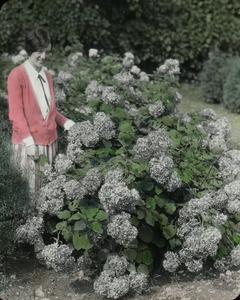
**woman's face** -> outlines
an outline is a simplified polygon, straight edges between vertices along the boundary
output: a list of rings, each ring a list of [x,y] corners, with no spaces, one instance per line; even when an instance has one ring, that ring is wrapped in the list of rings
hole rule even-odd
[[[45,59],[47,59],[49,56],[51,52],[51,42],[47,47],[38,51],[34,52],[29,56],[29,60],[32,66],[39,72],[41,69],[44,63]]]

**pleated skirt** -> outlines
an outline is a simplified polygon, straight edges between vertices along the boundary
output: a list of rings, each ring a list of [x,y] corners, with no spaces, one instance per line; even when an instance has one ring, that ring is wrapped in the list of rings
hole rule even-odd
[[[14,156],[15,161],[16,163],[19,167],[21,170],[23,178],[24,177],[28,180],[30,191],[35,193],[41,188],[42,184],[42,179],[39,173],[43,170],[43,166],[39,165],[38,161],[34,160],[28,156],[26,150],[26,146],[25,146],[21,144],[13,144]],[[52,165],[54,157],[56,156],[58,148],[57,142],[56,140],[53,144],[45,146],[46,145],[37,145],[38,149],[39,156],[43,155],[47,158],[50,165]]]

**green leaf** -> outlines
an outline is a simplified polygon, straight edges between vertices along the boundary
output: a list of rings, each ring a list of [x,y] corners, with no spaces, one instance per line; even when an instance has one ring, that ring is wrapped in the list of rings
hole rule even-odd
[[[170,239],[174,236],[176,235],[177,230],[175,226],[170,224],[163,228],[163,234],[165,238],[169,240]]]
[[[131,249],[127,249],[123,251],[123,253],[129,261],[133,262],[134,261],[135,261],[137,254],[136,250]]]
[[[79,220],[81,219],[86,220],[87,219],[86,216],[79,212],[78,212],[74,214],[68,219],[68,221]]]
[[[87,250],[93,247],[93,244],[90,243],[89,239],[87,234],[85,233],[81,235],[80,235],[76,232],[74,232],[73,235],[73,244],[75,249],[78,250],[82,249]]]
[[[166,203],[164,206],[164,208],[166,212],[167,213],[171,215],[176,211],[176,206],[174,204],[170,203]]]
[[[62,211],[58,213],[58,218],[63,219],[67,219],[71,217],[71,215],[70,211],[66,210]]]
[[[134,215],[131,219],[131,224],[136,227],[138,227],[140,223],[139,219],[135,216]]]
[[[68,203],[68,207],[70,211],[74,211],[78,209],[80,201],[78,200],[74,200]]]
[[[152,240],[154,236],[154,232],[153,228],[152,228],[149,226],[146,226],[142,227],[138,229],[139,233],[139,236],[141,240],[147,243],[150,243]]]
[[[152,226],[156,225],[155,224],[154,217],[151,212],[147,211],[146,212],[145,219],[146,223]]]
[[[122,155],[120,154],[124,153],[125,149],[122,147],[119,148],[119,149],[115,151],[115,155]]]
[[[162,117],[162,120],[163,124],[169,127],[171,127],[172,126],[174,121],[172,117],[170,116],[166,116]]]
[[[180,145],[182,137],[182,134],[178,131],[174,129],[173,129],[169,131],[169,134],[173,142],[174,147],[176,148]]]
[[[112,144],[111,141],[103,139],[102,141],[105,147],[107,148],[111,148]]]
[[[233,236],[233,239],[237,245],[238,244],[240,243],[240,238],[238,233],[236,232],[234,232],[232,236]]]
[[[146,203],[147,210],[148,209],[152,208],[150,209],[155,209],[156,205],[156,201],[155,198],[148,197]]]
[[[155,187],[155,193],[158,195],[160,195],[164,190],[158,186],[156,184]]]
[[[122,119],[126,118],[126,113],[124,109],[119,107],[117,107],[115,111],[114,116],[118,118],[118,119]]]
[[[156,203],[160,208],[163,208],[166,202],[165,199],[155,196],[154,196]]]
[[[104,103],[100,106],[99,110],[102,111],[109,112],[113,110],[113,107],[110,105]]]
[[[147,192],[153,190],[154,186],[154,182],[149,178],[143,178],[145,179],[141,180],[141,184],[143,191]]]
[[[183,174],[182,179],[185,183],[189,183],[192,179],[193,177],[193,173],[191,169],[185,169],[184,171],[183,169]]]
[[[164,226],[168,224],[169,223],[168,218],[166,215],[162,214],[160,214],[159,217],[159,223]]]
[[[147,249],[143,251],[142,256],[142,262],[146,265],[150,265],[154,262],[153,261],[152,253],[148,250]]]
[[[42,154],[39,156],[38,163],[40,166],[44,166],[46,162],[47,164],[48,162],[48,158],[44,155]]]
[[[96,215],[95,219],[101,221],[107,220],[108,219],[108,215],[105,211],[101,210],[100,209]]]
[[[66,242],[70,242],[69,241],[72,236],[72,233],[71,226],[67,226],[65,229],[65,226],[62,230],[62,232],[61,232]]]
[[[146,265],[142,264],[140,264],[137,268],[137,272],[142,273],[146,275],[149,275],[149,271]]]
[[[101,261],[106,261],[107,257],[109,253],[109,250],[107,249],[100,249],[102,250],[98,251],[98,259]]]
[[[96,215],[99,210],[99,208],[95,207],[90,207],[88,208],[82,207],[80,208],[82,213],[89,219],[91,219]]]
[[[73,227],[73,230],[76,231],[80,231],[86,229],[86,223],[85,223],[82,221],[79,221],[75,222],[75,223]]]
[[[103,233],[103,229],[100,223],[96,222],[92,222],[90,225],[91,229],[96,232],[99,233]]]
[[[67,226],[67,221],[63,221],[56,224],[56,229],[60,231],[62,231],[64,227],[65,229]]]

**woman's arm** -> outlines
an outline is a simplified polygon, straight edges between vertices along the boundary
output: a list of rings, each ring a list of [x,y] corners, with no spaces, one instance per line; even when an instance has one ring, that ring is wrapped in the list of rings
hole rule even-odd
[[[23,92],[22,87],[19,76],[20,76],[18,71],[19,70],[15,69],[10,72],[10,73],[8,77],[7,86],[8,93],[9,111],[9,118],[12,123],[13,123],[13,127],[14,131],[16,131],[21,138],[22,139],[27,138],[25,137],[31,136],[28,124],[24,114],[23,103]]]

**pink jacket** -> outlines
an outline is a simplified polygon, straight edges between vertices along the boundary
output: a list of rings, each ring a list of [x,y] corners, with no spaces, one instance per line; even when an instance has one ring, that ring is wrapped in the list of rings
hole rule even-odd
[[[37,100],[26,71],[23,65],[19,65],[10,72],[7,83],[9,108],[9,118],[12,123],[12,142],[15,144],[22,144],[22,140],[28,136],[32,136],[36,145],[51,145],[57,138],[57,125],[63,127],[63,125],[68,119],[56,110],[56,101],[54,95],[53,83],[51,73],[45,70],[46,75],[49,85],[52,99],[49,112],[47,117],[45,120],[42,114]]]

